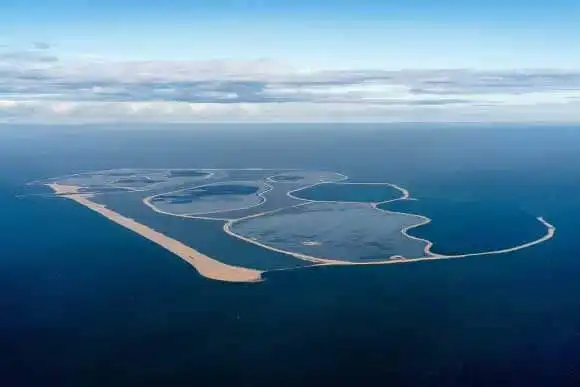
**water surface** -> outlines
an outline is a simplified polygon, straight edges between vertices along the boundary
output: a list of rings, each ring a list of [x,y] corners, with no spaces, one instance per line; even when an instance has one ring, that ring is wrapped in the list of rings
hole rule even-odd
[[[191,385],[314,386],[330,384],[348,386],[373,381],[380,386],[574,386],[579,384],[580,344],[580,249],[576,243],[580,216],[580,129],[568,127],[456,127],[452,128],[408,127],[284,125],[186,130],[159,126],[156,130],[35,127],[11,127],[0,130],[0,165],[7,166],[0,175],[0,309],[0,370],[6,386],[187,386]],[[433,228],[415,229],[446,250],[508,244],[526,235],[522,228],[537,226],[527,218],[540,215],[558,227],[556,238],[542,245],[502,256],[373,267],[330,267],[273,273],[260,285],[225,284],[201,278],[191,267],[149,241],[68,200],[39,197],[16,199],[26,181],[78,172],[121,167],[156,168],[227,168],[244,166],[338,171],[363,182],[394,182],[410,190],[419,201],[408,204],[434,217]],[[251,245],[215,238],[211,223],[200,222],[188,236],[202,251],[223,258],[246,254],[262,262],[284,258]],[[457,231],[479,229],[482,216],[489,233]],[[458,208],[471,216],[454,215]]]

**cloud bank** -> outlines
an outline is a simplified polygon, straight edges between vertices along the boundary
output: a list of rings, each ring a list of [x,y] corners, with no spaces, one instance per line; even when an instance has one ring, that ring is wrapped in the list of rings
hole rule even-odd
[[[514,122],[580,122],[580,71],[532,70],[480,71],[474,70],[411,70],[389,71],[379,70],[306,71],[268,60],[243,61],[227,60],[188,62],[160,61],[113,62],[100,59],[80,58],[65,61],[50,53],[50,44],[39,42],[26,50],[12,50],[0,47],[0,122],[60,123],[129,122],[317,121],[446,122],[482,122],[491,121]]]

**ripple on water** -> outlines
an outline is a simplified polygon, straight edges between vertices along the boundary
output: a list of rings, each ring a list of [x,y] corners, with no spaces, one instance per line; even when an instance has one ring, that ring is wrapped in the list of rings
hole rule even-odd
[[[401,229],[419,221],[416,216],[401,214],[390,214],[379,211],[368,205],[339,203],[313,203],[291,208],[262,216],[234,222],[230,230],[242,236],[281,250],[313,256],[319,258],[354,261],[384,260],[396,254],[411,258],[424,256],[424,242],[407,238],[401,233]]]

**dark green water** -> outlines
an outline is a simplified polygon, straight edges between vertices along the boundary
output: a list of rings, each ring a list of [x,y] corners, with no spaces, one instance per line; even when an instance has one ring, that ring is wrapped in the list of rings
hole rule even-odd
[[[402,386],[571,386],[580,384],[580,249],[576,243],[580,222],[580,130],[571,128],[535,128],[404,129],[303,127],[221,128],[217,130],[105,131],[88,128],[2,128],[0,139],[0,359],[2,386],[215,386],[226,385],[281,386],[359,385]],[[268,167],[339,171],[360,181],[390,181],[406,187],[420,201],[410,204],[434,219],[433,228],[415,231],[432,239],[442,249],[473,248],[510,242],[539,232],[529,220],[540,214],[559,228],[556,237],[545,244],[504,256],[375,267],[321,268],[273,273],[259,285],[229,285],[200,278],[191,267],[154,244],[69,201],[36,197],[16,199],[26,181],[82,171],[117,167],[188,168]],[[493,234],[463,232],[461,241],[455,240],[462,226],[467,230],[491,229],[492,220],[505,219]],[[457,208],[469,216],[448,213]],[[445,232],[447,220],[453,232]]]

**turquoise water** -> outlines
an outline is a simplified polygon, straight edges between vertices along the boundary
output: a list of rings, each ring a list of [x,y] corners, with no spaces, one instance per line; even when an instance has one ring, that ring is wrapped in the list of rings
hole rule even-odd
[[[576,245],[580,214],[580,130],[571,128],[525,128],[385,129],[370,127],[301,127],[224,128],[191,132],[166,128],[161,131],[123,131],[70,128],[3,128],[0,135],[0,209],[0,370],[6,386],[176,386],[205,385],[302,386],[370,384],[397,386],[573,386],[579,383],[580,345],[580,248]],[[223,168],[247,166],[339,171],[360,181],[393,182],[409,189],[419,200],[408,205],[433,217],[433,229],[414,230],[431,238],[440,249],[477,248],[524,239],[539,232],[533,220],[539,214],[558,227],[556,237],[545,244],[506,255],[436,262],[367,267],[320,268],[272,273],[265,282],[255,285],[224,284],[199,277],[191,267],[152,243],[67,200],[38,197],[16,199],[26,181],[76,172],[117,167],[170,168]],[[259,254],[257,249],[215,240],[211,223],[201,222],[193,238],[205,249],[227,256]],[[469,230],[485,229],[494,234],[466,232],[457,240],[461,226]],[[449,209],[462,209],[469,217],[449,213]]]

